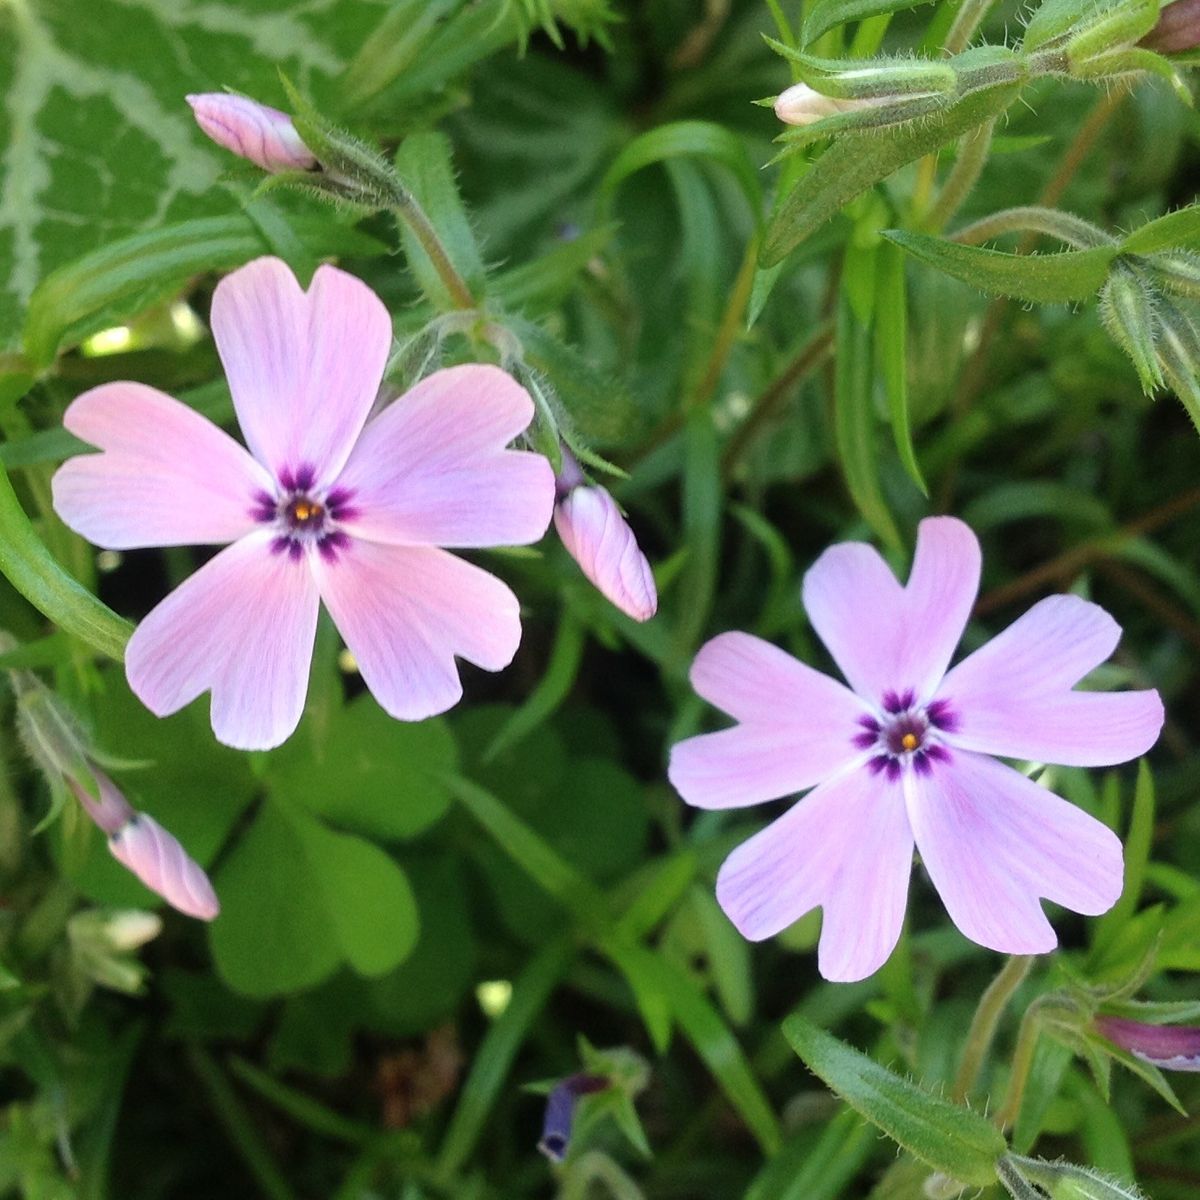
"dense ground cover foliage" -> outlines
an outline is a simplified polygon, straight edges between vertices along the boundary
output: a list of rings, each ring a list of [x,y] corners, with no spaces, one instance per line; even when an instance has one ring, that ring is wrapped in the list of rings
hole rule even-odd
[[[1200,1060],[1200,752],[1193,712],[1200,647],[1200,211],[1193,206],[1200,142],[1187,68],[1200,40],[1196,0],[311,0],[0,0],[0,1097],[0,1197],[87,1198],[832,1200],[981,1196],[1180,1200],[1200,1194],[1195,1069]],[[193,585],[254,550],[255,588]],[[779,828],[784,795],[845,786]],[[1040,641],[1004,640],[956,669],[1031,608]],[[299,606],[273,605],[285,575]]]

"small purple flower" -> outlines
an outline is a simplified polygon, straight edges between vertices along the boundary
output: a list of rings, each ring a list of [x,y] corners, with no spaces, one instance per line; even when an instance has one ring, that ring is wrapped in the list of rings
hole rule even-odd
[[[812,625],[851,685],[849,689],[751,634],[726,632],[702,646],[690,673],[697,692],[740,722],[732,728],[688,739],[672,748],[669,778],[687,802],[706,809],[742,807],[813,789],[806,797],[731,854],[718,875],[717,898],[737,928],[752,941],[771,937],[817,906],[823,909],[818,968],[829,980],[854,981],[877,971],[897,943],[905,911],[914,844],[956,927],[977,943],[1007,954],[1042,953],[1054,948],[1057,939],[1038,901],[1042,897],[1086,915],[1102,914],[1116,902],[1123,885],[1122,846],[1112,830],[992,756],[1080,766],[1110,765],[1138,757],[1155,744],[1164,718],[1157,692],[1096,693],[1072,689],[1116,648],[1121,629],[1101,607],[1071,595],[1048,597],[952,670],[946,671],[976,599],[981,549],[968,526],[950,517],[922,521],[910,578],[902,587],[876,551],[854,542],[827,549],[805,576],[802,597]]]
[[[304,143],[287,114],[242,96],[229,93],[190,94],[186,98],[202,131],[217,144],[271,173],[289,170],[310,170],[318,164],[316,158]]]
[[[1195,1027],[1154,1025],[1118,1017],[1100,1016],[1095,1019],[1095,1028],[1113,1043],[1137,1057],[1161,1069],[1192,1072],[1200,1072],[1200,1028]]]
[[[176,838],[151,817],[134,811],[111,779],[93,765],[90,769],[99,791],[95,797],[75,777],[67,777],[67,783],[90,817],[108,837],[109,852],[145,885],[183,914],[211,922],[219,913],[219,902],[206,873],[190,857]]]
[[[657,612],[657,593],[650,565],[638,545],[635,535],[606,488],[587,484],[581,468],[569,450],[562,446],[563,465],[556,482],[557,500],[554,511],[554,523],[561,540],[588,580],[614,605],[636,621],[645,622]]]
[[[554,475],[544,456],[507,448],[533,418],[533,401],[513,378],[494,366],[467,364],[435,372],[369,420],[392,345],[391,316],[364,283],[332,266],[320,266],[305,292],[284,262],[266,256],[248,264],[218,283],[210,309],[213,332],[248,449],[179,401],[142,384],[118,381],[90,389],[68,406],[63,425],[102,452],[69,458],[53,477],[54,506],[68,526],[107,549],[230,543],[149,613],[128,642],[125,670],[131,689],[153,713],[165,717],[209,691],[215,737],[239,749],[269,749],[291,736],[304,709],[320,602],[324,602],[378,703],[399,720],[420,720],[452,707],[462,695],[456,655],[494,672],[511,663],[521,638],[518,599],[501,580],[446,550],[521,544],[539,540],[550,522]]]
[[[560,1162],[564,1159],[569,1145],[577,1102],[584,1096],[604,1090],[612,1084],[606,1076],[583,1073],[578,1073],[559,1082],[548,1095],[543,1122],[543,1131],[537,1147],[545,1156],[555,1162]]]

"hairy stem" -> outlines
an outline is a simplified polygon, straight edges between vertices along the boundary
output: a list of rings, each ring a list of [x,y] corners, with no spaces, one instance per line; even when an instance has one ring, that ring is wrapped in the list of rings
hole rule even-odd
[[[458,309],[467,310],[476,308],[476,302],[469,287],[452,263],[430,219],[412,194],[406,188],[396,187],[392,196],[393,210],[399,219],[404,222],[417,239]]]
[[[978,181],[987,160],[991,145],[995,123],[993,119],[983,124],[965,136],[960,142],[958,156],[924,221],[927,230],[937,232],[943,229],[955,215]]]
[[[1002,1130],[1006,1130],[1014,1124],[1019,1114],[1025,1090],[1033,1064],[1034,1056],[1041,1031],[1040,1006],[1036,1000],[1026,1011],[1022,1019],[1015,1048],[1007,1091],[1002,1105],[995,1115],[994,1122]]]
[[[944,42],[944,51],[947,56],[957,54],[965,49],[996,0],[963,0]]]
[[[1032,956],[1012,956],[983,993],[971,1023],[957,1074],[953,1083],[952,1096],[957,1102],[965,1099],[974,1086],[993,1042],[1001,1015],[1016,990],[1029,974],[1033,960]]]

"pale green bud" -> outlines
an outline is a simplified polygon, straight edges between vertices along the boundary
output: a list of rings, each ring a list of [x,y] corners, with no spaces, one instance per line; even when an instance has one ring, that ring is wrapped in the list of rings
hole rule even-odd
[[[1156,255],[1150,260],[1154,275],[1163,288],[1174,293],[1194,299],[1200,299],[1200,256],[1186,251],[1173,251],[1168,253]]]
[[[1024,1180],[1036,1185],[1053,1200],[1145,1200],[1144,1193],[1134,1184],[1104,1175],[1090,1168],[1064,1162],[1051,1162],[1010,1154],[1002,1161],[1006,1168],[1014,1169]],[[1007,1187],[1006,1171],[1000,1175]]]
[[[1156,297],[1138,272],[1117,263],[1100,293],[1100,314],[1108,332],[1133,362],[1145,393],[1149,396],[1162,387],[1164,382],[1156,348],[1158,325]]]

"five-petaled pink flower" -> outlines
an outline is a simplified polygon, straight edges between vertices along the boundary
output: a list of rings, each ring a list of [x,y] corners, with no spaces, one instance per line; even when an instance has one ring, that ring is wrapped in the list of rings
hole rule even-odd
[[[669,777],[687,802],[710,810],[750,805],[813,788],[806,797],[731,854],[718,874],[717,898],[738,929],[753,941],[774,935],[817,906],[823,909],[818,968],[830,980],[854,981],[873,973],[888,958],[902,930],[914,844],[955,925],[970,939],[1000,952],[1041,954],[1057,944],[1039,897],[1092,916],[1113,906],[1123,886],[1122,843],[1104,824],[990,756],[1088,767],[1121,763],[1152,747],[1164,721],[1157,692],[1074,692],[1074,686],[1113,652],[1121,629],[1101,607],[1069,594],[1047,598],[951,670],[946,671],[978,594],[980,545],[967,525],[948,517],[921,522],[911,576],[903,588],[878,553],[865,544],[838,544],[825,552],[804,577],[803,600],[812,625],[849,683],[849,689],[756,637],[737,632],[720,635],[700,649],[690,675],[698,693],[741,723],[731,729],[687,739],[673,748]]]
[[[231,543],[149,613],[129,641],[125,665],[131,688],[154,713],[165,716],[210,690],[213,732],[231,747],[265,749],[279,744],[293,732],[303,711],[319,607],[323,599],[378,703],[394,717],[414,721],[448,709],[462,696],[455,655],[493,671],[509,664],[521,640],[518,603],[509,588],[489,573],[441,549],[523,544],[540,539],[550,522],[555,492],[553,471],[544,456],[506,448],[533,418],[532,400],[512,378],[494,366],[468,365],[435,372],[368,422],[393,340],[388,310],[366,285],[334,267],[318,268],[306,293],[280,260],[262,257],[230,275],[215,290],[210,319],[248,451],[193,410],[152,388],[126,381],[99,386],[75,399],[63,418],[67,429],[104,452],[72,458],[54,475],[54,505],[66,523],[98,545],[112,548]]]

